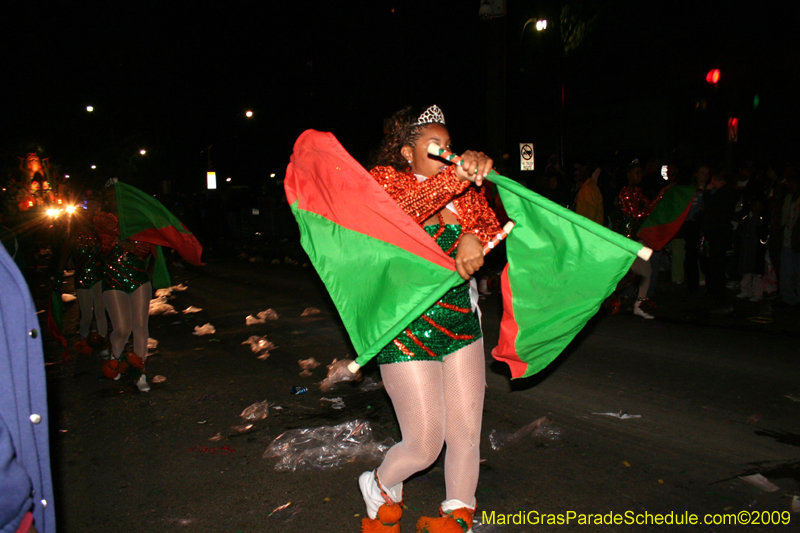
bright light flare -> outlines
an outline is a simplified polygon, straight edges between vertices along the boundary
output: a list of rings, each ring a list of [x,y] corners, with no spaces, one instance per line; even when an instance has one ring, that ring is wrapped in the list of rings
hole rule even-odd
[[[96,169],[96,165],[91,165],[90,169],[91,168],[92,169]]]
[[[227,179],[226,177],[226,182],[231,182],[232,180],[231,176],[230,178],[229,176]]]
[[[246,117],[251,118],[253,116],[253,112],[250,110],[249,110],[245,112]]]
[[[93,106],[90,105],[86,107],[86,111],[89,112],[93,112],[94,110]]]
[[[719,69],[712,69],[707,73],[706,78],[707,83],[711,84],[716,85],[720,79],[721,74]]]
[[[269,177],[271,178],[275,178],[276,176],[276,174],[274,173],[270,173]]]
[[[65,209],[65,211],[69,214],[73,214],[76,210],[76,206],[74,205],[67,205]]]
[[[536,26],[535,26],[537,31],[542,31],[546,29],[547,27],[547,20],[539,20],[537,21],[536,22]]]
[[[144,155],[148,152],[144,149],[142,149],[139,151],[140,155]]]
[[[47,216],[54,217],[54,218],[59,216],[60,212],[58,209],[51,208],[48,208],[46,211]]]

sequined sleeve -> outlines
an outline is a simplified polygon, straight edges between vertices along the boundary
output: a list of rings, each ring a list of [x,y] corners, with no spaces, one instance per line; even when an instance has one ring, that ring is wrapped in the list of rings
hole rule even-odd
[[[503,230],[494,212],[490,207],[484,195],[475,188],[469,188],[465,193],[454,200],[464,233],[471,233],[477,236],[484,246],[493,238]]]
[[[392,167],[384,166],[374,167],[370,172],[374,178],[405,212],[420,224],[439,211],[456,196],[468,188],[471,182],[459,180],[456,175],[455,166],[450,166],[444,171],[433,176],[422,182],[418,182],[415,176],[409,173],[401,173]]]
[[[640,219],[649,215],[655,203],[650,203],[637,187],[625,186],[620,190],[619,199],[619,205],[622,212],[625,216],[634,219]]]

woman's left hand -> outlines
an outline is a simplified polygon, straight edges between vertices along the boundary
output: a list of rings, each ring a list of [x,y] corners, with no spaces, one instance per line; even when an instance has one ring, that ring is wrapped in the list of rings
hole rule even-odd
[[[458,245],[455,262],[458,273],[465,280],[469,280],[471,276],[483,266],[484,260],[483,246],[479,238],[475,234],[468,233],[462,235]]]

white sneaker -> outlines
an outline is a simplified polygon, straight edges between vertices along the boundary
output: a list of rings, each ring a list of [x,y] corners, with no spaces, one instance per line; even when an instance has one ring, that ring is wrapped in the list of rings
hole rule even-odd
[[[371,519],[376,519],[379,507],[387,503],[382,493],[385,492],[393,502],[398,503],[402,500],[402,482],[389,489],[382,491],[378,485],[374,471],[368,471],[362,473],[359,477],[359,486],[367,508],[367,516]]]
[[[100,350],[99,354],[102,360],[107,360],[111,359],[110,349],[105,349],[101,351]]]
[[[633,314],[647,320],[654,319],[655,317],[641,309],[640,304],[638,301],[634,306],[633,310]]]
[[[135,383],[139,391],[144,392],[149,392],[151,389],[150,385],[147,383],[146,379],[146,375],[142,374],[139,379]]]

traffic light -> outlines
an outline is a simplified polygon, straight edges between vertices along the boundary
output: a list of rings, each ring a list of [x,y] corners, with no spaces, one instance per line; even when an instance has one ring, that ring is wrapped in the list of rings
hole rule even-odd
[[[721,74],[719,69],[713,69],[708,72],[706,76],[706,80],[709,84],[716,85],[718,82],[720,78]]]

